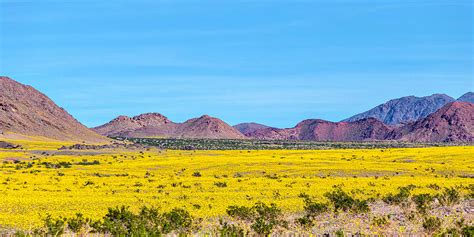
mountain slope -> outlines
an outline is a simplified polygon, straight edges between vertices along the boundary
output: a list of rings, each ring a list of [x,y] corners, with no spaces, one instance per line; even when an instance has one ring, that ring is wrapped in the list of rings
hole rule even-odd
[[[105,142],[107,139],[90,130],[75,119],[63,109],[59,107],[49,98],[32,87],[21,84],[7,77],[0,77],[0,130],[3,133],[12,133],[30,136],[39,136],[57,140],[83,142]]]
[[[125,116],[121,116],[104,125],[94,128],[95,131],[103,135],[110,136],[135,137],[159,137],[182,138],[202,138],[225,139],[242,139],[246,137],[237,130],[219,119],[205,115],[198,118],[191,119],[183,123],[174,123],[162,115],[157,113],[150,114],[144,114],[130,118]]]
[[[108,123],[98,127],[92,129],[103,136],[112,136],[119,137],[117,136],[130,137],[145,137],[158,136],[157,133],[161,136],[166,136],[174,133],[176,129],[177,124],[176,124],[169,120],[164,116],[158,113],[149,113],[136,116],[131,118],[126,116],[120,116],[116,118]]]
[[[372,109],[363,113],[361,113],[344,120],[346,122],[353,122],[361,119],[373,117],[389,125],[401,124],[415,121],[424,118],[432,113],[433,113],[448,103],[453,102],[455,99],[443,94],[435,94],[430,96],[422,97],[409,96],[391,100]]]
[[[417,142],[474,142],[474,104],[467,102],[453,102],[446,105],[436,112],[430,115],[426,118],[396,129],[386,138]]]
[[[254,123],[241,123],[239,124],[233,126],[233,127],[243,134],[246,135],[261,129],[269,128],[270,127],[262,124]]]
[[[467,102],[474,103],[474,92],[469,92],[463,95],[459,98],[458,97],[457,101],[462,102]]]
[[[198,118],[191,119],[183,123],[178,125],[177,134],[178,136],[186,138],[202,138],[225,139],[243,139],[246,137],[236,129],[227,124],[221,120],[216,118],[211,117],[207,115],[205,115]]]
[[[284,129],[269,128],[257,130],[247,136],[257,139],[262,139],[271,140],[275,139],[280,140],[302,140],[325,141],[355,141],[378,140],[383,140],[391,130],[391,128],[376,119],[368,118],[353,122],[340,122],[336,123],[317,119],[304,120],[292,128]]]

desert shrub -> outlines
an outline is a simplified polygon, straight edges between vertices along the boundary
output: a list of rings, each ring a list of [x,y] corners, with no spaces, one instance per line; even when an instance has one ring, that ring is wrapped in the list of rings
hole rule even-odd
[[[388,220],[387,217],[383,216],[377,216],[372,219],[372,225],[380,227],[384,226],[388,224]]]
[[[314,218],[325,212],[327,212],[329,209],[327,204],[314,201],[309,195],[303,194],[301,194],[298,196],[304,199],[304,207],[305,215],[302,217],[297,219],[295,222],[303,227],[307,228],[312,226]]]
[[[77,163],[77,165],[81,165],[85,166],[90,165],[100,165],[100,162],[97,160],[93,160],[95,161],[90,162],[87,160],[86,159],[82,160],[83,161]]]
[[[425,217],[422,225],[425,231],[431,234],[439,230],[441,226],[442,222],[438,217]]]
[[[251,208],[243,206],[229,206],[226,211],[228,215],[234,218],[239,219],[245,221],[251,221],[255,216],[254,210]]]
[[[344,237],[345,235],[343,230],[339,230],[335,232],[336,237]]]
[[[390,194],[383,198],[383,201],[388,204],[393,205],[398,205],[407,206],[409,202],[409,199],[411,191],[414,189],[414,186],[410,185],[405,187],[400,187],[398,190],[400,191],[396,194]]]
[[[231,224],[228,223],[222,220],[220,220],[220,228],[218,229],[219,235],[219,236],[226,237],[241,237],[246,236],[244,230],[238,226]]]
[[[356,213],[360,213],[369,212],[370,210],[368,206],[368,204],[366,200],[360,200],[352,198],[352,197],[341,189],[337,188],[331,192],[325,193],[325,195],[332,204],[334,208],[334,211],[337,212],[341,210],[345,212],[350,211],[352,211]]]
[[[160,213],[158,209],[154,208],[143,207],[138,214],[135,214],[128,209],[128,207],[122,206],[123,207],[109,208],[108,213],[103,217],[102,221],[96,222],[91,225],[96,232],[101,233],[107,233],[116,236],[160,236],[163,234],[169,234],[174,232],[180,234],[184,234],[189,233],[192,227],[193,219],[189,213],[185,210],[176,208],[169,212],[165,213]]]
[[[310,198],[308,197],[307,196],[304,200],[304,209],[306,214],[309,218],[313,218],[325,212],[329,209],[327,204],[316,202]]]
[[[75,233],[80,233],[82,229],[88,226],[91,221],[89,218],[85,218],[82,213],[76,213],[75,217],[65,219],[67,223],[67,228],[71,231]]]
[[[424,214],[426,214],[427,211],[430,207],[433,200],[433,197],[429,194],[417,194],[419,195],[414,195],[412,198],[413,202],[414,202],[419,213]]]
[[[457,204],[461,200],[461,196],[459,192],[454,188],[445,188],[443,192],[442,193],[437,195],[436,197],[440,203],[441,204],[445,206],[451,206]]]
[[[49,214],[45,217],[44,222],[44,226],[46,230],[46,235],[51,236],[61,236],[64,232],[66,225],[66,224],[63,218],[54,218],[50,215]]]
[[[223,188],[227,187],[227,183],[225,182],[215,182],[214,184],[216,187]]]
[[[174,231],[178,232],[179,233],[189,233],[191,230],[193,219],[190,214],[186,210],[178,208],[176,208],[171,211],[163,215],[164,219],[163,230],[164,233],[170,233]]]
[[[250,222],[252,230],[256,233],[263,236],[267,236],[271,234],[274,228],[278,226],[286,226],[286,222],[282,220],[281,211],[274,203],[269,206],[261,202],[257,202],[252,208],[241,206],[232,206],[228,207],[227,212],[228,215],[236,219],[246,222]]]
[[[195,172],[191,175],[194,177],[201,177],[202,176],[200,172],[198,171]]]
[[[125,206],[120,207],[109,208],[107,214],[103,217],[103,221],[99,226],[98,232],[104,233],[109,233],[115,236],[124,236],[131,232],[131,228],[135,217],[133,213]]]
[[[461,231],[462,236],[470,236],[468,237],[474,236],[474,226],[470,225],[468,226],[464,226]]]

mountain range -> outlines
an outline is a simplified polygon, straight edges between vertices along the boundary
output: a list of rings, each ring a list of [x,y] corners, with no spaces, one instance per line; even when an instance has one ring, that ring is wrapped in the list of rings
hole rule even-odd
[[[262,139],[332,141],[362,141],[395,140],[418,142],[474,142],[474,94],[470,91],[456,100],[444,94],[436,94],[424,97],[409,96],[391,100],[374,108],[339,122],[333,122],[317,119],[308,119],[298,123],[295,127],[283,129],[255,123],[243,123],[232,126],[219,119],[206,115],[188,120],[182,123],[173,122],[166,117],[158,113],[147,113],[133,117],[120,116],[103,125],[90,129],[80,123],[46,96],[33,88],[19,83],[7,77],[0,77],[0,138],[12,136],[39,137],[57,140],[86,142],[91,143],[101,143],[109,141],[108,137],[158,137],[181,138],[236,139]]]
[[[246,138],[241,132],[222,121],[222,120],[206,115],[188,120],[182,123],[176,123],[171,121],[166,117],[158,113],[148,113],[133,117],[120,116],[108,123],[92,129],[98,133],[105,136],[118,137],[162,137],[185,138],[197,138],[220,139],[230,138],[235,139],[242,139]]]

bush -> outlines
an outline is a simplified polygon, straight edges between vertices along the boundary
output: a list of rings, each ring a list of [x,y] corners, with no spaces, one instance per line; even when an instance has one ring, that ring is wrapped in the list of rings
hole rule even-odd
[[[169,212],[161,214],[156,208],[152,208],[144,207],[140,210],[139,214],[135,214],[128,209],[128,207],[122,206],[123,207],[109,208],[108,213],[103,218],[102,222],[97,222],[92,225],[96,232],[103,233],[108,233],[114,236],[160,236],[163,234],[168,234],[174,232],[181,234],[189,233],[192,227],[193,219],[189,213],[185,210],[176,208]]]
[[[399,193],[395,194],[396,195],[391,194],[383,198],[383,201],[388,204],[393,205],[400,205],[407,206],[408,204],[411,191],[412,190],[414,189],[414,186],[410,185],[408,186],[399,188]]]
[[[423,223],[423,227],[425,230],[426,231],[431,234],[439,230],[441,226],[442,222],[438,217],[425,217]]]
[[[171,231],[176,231],[179,233],[186,233],[190,232],[192,226],[192,222],[193,220],[190,214],[185,210],[177,208],[175,208],[170,212],[163,215],[164,217],[163,232],[167,234],[173,232]]]
[[[55,219],[50,215],[48,214],[44,220],[44,226],[46,229],[46,235],[51,236],[61,236],[64,232],[66,225],[64,219],[60,218]]]
[[[445,206],[451,206],[456,204],[460,202],[461,197],[460,193],[454,188],[445,188],[442,194],[437,195],[437,198],[440,203]]]
[[[433,197],[429,194],[421,194],[417,195],[414,195],[412,199],[415,204],[418,211],[422,214],[426,214],[427,211],[430,207],[433,200]]]
[[[320,203],[316,202],[308,197],[307,196],[304,200],[304,209],[307,217],[312,218],[316,217],[325,212],[328,211],[328,207],[327,204]]]
[[[65,219],[67,223],[67,226],[69,230],[75,233],[80,233],[82,229],[89,225],[91,222],[91,220],[87,218],[84,218],[82,213],[76,213],[76,216],[72,218],[69,218]]]
[[[384,216],[377,216],[372,219],[372,223],[373,225],[378,227],[382,227],[388,224],[388,219]]]
[[[219,236],[224,237],[242,237],[246,236],[245,233],[245,231],[241,228],[235,225],[233,225],[223,221],[224,220],[220,220],[220,227],[218,231],[219,232]]]
[[[225,182],[215,182],[214,185],[220,188],[224,188],[227,187],[227,183]]]
[[[252,208],[241,206],[232,206],[228,207],[227,211],[228,215],[236,219],[246,222],[250,222],[252,230],[257,234],[266,236],[270,235],[275,227],[280,226],[285,226],[286,224],[282,219],[281,214],[281,210],[274,204],[267,205],[261,202],[257,202]]]
[[[368,204],[366,200],[361,200],[355,199],[350,196],[340,188],[338,188],[331,192],[325,193],[325,195],[333,205],[334,207],[334,211],[337,212],[340,210],[345,211],[343,212],[351,211],[355,213],[362,213],[369,212],[370,210],[368,206]]]

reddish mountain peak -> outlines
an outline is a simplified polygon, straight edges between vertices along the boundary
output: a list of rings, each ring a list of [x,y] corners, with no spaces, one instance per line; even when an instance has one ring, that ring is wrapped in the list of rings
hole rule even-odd
[[[40,136],[60,140],[76,141],[97,142],[102,142],[107,141],[107,139],[93,132],[80,123],[69,114],[62,108],[58,106],[50,99],[45,95],[30,86],[24,85],[15,81],[8,77],[0,77],[0,130],[30,136]]]
[[[112,122],[118,122],[131,120],[131,118],[127,116],[123,115],[121,115],[111,121]]]
[[[166,119],[168,118],[159,113],[144,113],[146,114],[137,115],[139,116],[135,116],[131,119],[137,120],[141,120],[156,119]]]
[[[412,141],[423,142],[470,142],[474,141],[474,104],[467,102],[458,102],[449,103],[437,111],[426,118],[404,126],[395,130],[391,133],[389,138]]]

